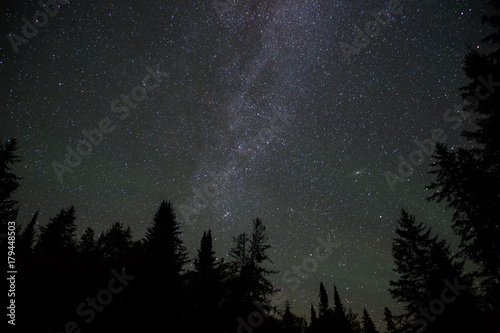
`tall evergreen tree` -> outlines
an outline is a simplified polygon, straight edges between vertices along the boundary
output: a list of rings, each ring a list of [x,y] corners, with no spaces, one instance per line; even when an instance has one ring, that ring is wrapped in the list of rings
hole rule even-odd
[[[249,251],[250,259],[249,263],[250,267],[253,287],[253,300],[262,304],[267,304],[270,296],[272,296],[276,291],[273,286],[273,285],[269,279],[269,276],[277,273],[277,271],[267,268],[265,264],[273,264],[268,256],[267,251],[271,248],[268,237],[265,233],[266,229],[262,222],[259,218],[256,218],[253,225],[252,235],[250,241],[250,247]]]
[[[170,202],[164,200],[161,204],[155,215],[152,226],[148,228],[146,236],[144,240],[145,254],[147,261],[153,265],[154,270],[162,274],[165,281],[179,279],[183,270],[183,266],[188,262],[186,249],[181,238],[180,226],[178,222],[173,208]]]
[[[398,331],[395,323],[394,322],[394,318],[392,313],[388,307],[385,307],[384,310],[384,320],[386,323],[387,329],[387,333],[397,333]]]
[[[12,173],[11,168],[12,164],[22,161],[16,153],[17,147],[17,142],[15,138],[8,140],[5,144],[0,142],[0,224],[2,228],[1,233],[7,233],[7,223],[10,221],[16,221],[18,210],[17,206],[18,202],[12,198],[13,193],[17,190],[20,185],[19,182],[21,178]]]
[[[74,259],[74,255],[76,254],[76,241],[75,234],[76,226],[75,219],[76,221],[74,205],[68,209],[62,209],[56,217],[52,218],[47,226],[42,226],[40,230],[40,236],[35,247],[37,253],[46,257],[44,259],[56,261],[61,258]]]
[[[33,281],[36,275],[33,248],[35,241],[35,225],[39,214],[38,210],[33,216],[31,220],[25,228],[20,232],[16,242],[16,259],[17,269],[19,273],[16,279],[17,312],[18,322],[29,322],[32,316],[31,314],[36,311],[36,310],[31,299],[36,293]],[[18,329],[21,331],[27,327],[23,325]]]
[[[61,318],[55,318],[50,314],[59,313],[63,316],[70,316],[74,309],[71,311],[68,305],[77,302],[75,295],[78,295],[79,289],[75,292],[75,283],[80,272],[78,268],[75,231],[76,229],[76,219],[74,206],[67,209],[63,209],[53,218],[51,218],[48,224],[41,227],[40,231],[40,235],[34,249],[34,255],[36,266],[31,282],[37,293],[37,298],[32,299],[33,307],[37,307],[38,311],[34,319],[45,323],[41,326],[41,330],[51,330],[60,323],[56,324]],[[49,320],[43,321],[46,316]]]
[[[334,330],[341,332],[347,332],[345,333],[351,332],[351,328],[347,317],[346,310],[340,298],[339,294],[335,285],[334,286],[334,305],[333,318]]]
[[[390,282],[391,289],[389,290],[393,298],[399,302],[406,303],[404,307],[407,312],[402,316],[411,326],[419,325],[430,333],[449,328],[454,327],[455,332],[471,329],[470,325],[477,319],[473,316],[474,308],[474,301],[470,293],[470,283],[463,273],[463,262],[454,262],[448,246],[444,240],[439,240],[438,236],[430,237],[431,230],[426,228],[421,224],[417,225],[413,216],[402,210],[399,220],[399,225],[396,231],[398,237],[393,240],[392,250],[396,266],[394,270],[398,275],[398,279]],[[460,298],[447,306],[445,314],[441,313],[437,316],[428,316],[425,311],[429,308],[431,301],[441,299],[445,288],[451,284],[460,285]],[[457,314],[469,312],[468,324],[461,322],[462,318]]]
[[[195,271],[199,273],[200,275],[205,276],[216,269],[216,262],[215,253],[213,250],[212,237],[211,230],[208,230],[208,233],[204,232],[201,240],[200,247],[198,251],[198,255],[194,262]]]
[[[349,326],[350,332],[355,333],[363,333],[363,330],[362,330],[360,321],[358,319],[358,314],[353,312],[353,310],[351,309],[349,309],[346,316],[347,316],[347,320],[349,324]]]
[[[294,314],[291,311],[291,306],[289,301],[285,301],[285,308],[284,312],[282,316],[282,320],[284,328],[284,332],[291,333],[301,333],[302,331],[302,320]]]
[[[123,224],[119,222],[116,222],[100,236],[97,242],[97,248],[105,264],[108,269],[119,268],[125,267],[129,261],[129,256],[132,246],[132,235],[130,227],[125,228]],[[85,245],[90,245],[90,239],[88,239],[89,243]]]
[[[194,260],[194,266],[195,270],[190,274],[189,283],[189,289],[191,302],[190,306],[191,312],[199,314],[192,320],[191,331],[199,331],[203,330],[216,331],[222,331],[224,317],[223,312],[226,299],[225,270],[225,265],[217,260],[213,248],[211,229],[207,232],[204,232],[201,241],[197,256]]]
[[[183,267],[188,262],[186,249],[182,241],[180,227],[173,208],[169,201],[164,200],[161,204],[155,215],[152,226],[148,228],[144,242],[143,258],[140,263],[138,279],[137,283],[145,289],[136,293],[139,298],[142,294],[150,295],[150,304],[142,305],[139,310],[144,318],[145,324],[139,328],[151,331],[165,329],[165,320],[170,324],[179,323],[186,325],[185,311],[188,299],[185,288],[185,280],[183,274]]]
[[[311,304],[310,309],[310,323],[308,331],[310,333],[316,333],[318,328],[317,317],[317,315],[314,307],[313,304]]]
[[[28,224],[23,230],[23,231],[19,233],[19,236],[17,240],[17,247],[22,255],[31,256],[35,242],[35,227],[39,213],[38,210],[33,216],[31,220]]]
[[[318,327],[318,332],[328,332],[332,327],[333,315],[334,317],[333,310],[329,306],[329,301],[327,292],[322,282],[320,282],[319,299]]]
[[[230,266],[233,282],[233,301],[245,306],[256,302],[268,308],[269,298],[276,292],[272,284],[269,279],[269,276],[277,272],[265,266],[272,263],[268,256],[267,252],[271,247],[268,242],[268,238],[265,232],[266,228],[258,217],[253,224],[252,236],[249,239],[245,233],[240,234],[237,238],[234,238],[234,245],[229,254],[233,261]]]
[[[95,240],[95,233],[93,229],[89,227],[88,227],[80,238],[78,242],[77,248],[80,255],[90,254],[94,252],[97,248],[97,244]]]
[[[369,314],[366,309],[363,309],[363,318],[362,318],[364,333],[379,333],[375,326],[375,325]]]
[[[329,307],[329,302],[328,295],[324,286],[322,282],[320,282],[320,286],[319,297],[320,300],[319,305],[319,317],[323,317],[328,314],[329,310],[331,310]]]
[[[250,295],[251,285],[251,277],[249,267],[250,258],[249,260],[248,245],[249,241],[246,233],[243,233],[233,238],[233,247],[229,250],[229,255],[232,259],[229,265],[230,269],[230,290],[231,288],[230,305],[231,309],[235,312],[242,312],[246,310],[242,309],[246,307],[252,302]]]
[[[435,180],[428,188],[434,190],[434,194],[428,199],[448,203],[447,207],[453,210],[453,229],[461,239],[460,245],[467,257],[479,266],[479,275],[485,280],[486,292],[491,298],[493,308],[500,308],[496,302],[500,297],[500,135],[500,91],[499,87],[500,73],[500,28],[499,1],[492,1],[491,5],[497,10],[495,14],[483,17],[483,22],[488,24],[492,33],[482,40],[486,47],[471,49],[465,59],[463,68],[470,81],[467,85],[461,88],[464,101],[463,114],[473,119],[474,129],[462,131],[462,135],[469,141],[468,146],[450,150],[445,145],[437,144],[434,156],[435,160],[431,174],[435,174]],[[494,51],[485,54],[482,49]]]

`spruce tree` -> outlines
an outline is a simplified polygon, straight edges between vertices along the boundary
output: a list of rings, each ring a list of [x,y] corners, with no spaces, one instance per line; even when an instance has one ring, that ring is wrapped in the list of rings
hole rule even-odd
[[[310,333],[316,333],[318,328],[317,317],[317,315],[314,307],[313,304],[311,304],[310,309],[310,323],[308,331]]]
[[[17,206],[18,202],[12,198],[13,193],[17,190],[20,185],[19,182],[22,179],[11,172],[13,164],[21,161],[19,157],[16,153],[17,147],[17,140],[14,138],[7,141],[7,143],[0,143],[0,224],[2,228],[0,231],[2,233],[7,233],[7,223],[10,221],[16,221],[18,210]]]
[[[319,298],[319,302],[318,325],[318,332],[326,332],[332,329],[333,314],[333,310],[329,306],[329,301],[327,292],[322,282],[320,282]]]
[[[278,272],[265,266],[272,263],[268,256],[267,251],[272,247],[268,242],[268,238],[265,232],[266,228],[258,217],[253,224],[252,236],[249,239],[245,233],[240,234],[237,238],[233,238],[234,245],[229,254],[233,261],[230,265],[233,284],[233,298],[239,299],[238,303],[250,305],[249,304],[256,302],[268,308],[269,298],[276,292],[272,284],[269,279],[269,276]]]
[[[288,333],[301,333],[302,331],[302,323],[301,319],[291,312],[291,306],[289,301],[285,301],[285,308],[284,312],[282,316],[282,320],[284,328],[284,331]]]
[[[362,318],[364,333],[379,333],[375,326],[375,325],[369,314],[366,309],[363,309],[363,318]]]
[[[132,247],[132,235],[130,227],[125,228],[123,224],[124,223],[116,222],[100,236],[97,242],[97,248],[105,264],[108,269],[120,269],[123,267],[127,266],[129,253]]]
[[[31,220],[25,228],[19,234],[17,241],[17,245],[19,253],[23,256],[32,256],[33,247],[35,243],[35,226],[40,211],[36,211]]]
[[[194,261],[194,267],[196,272],[202,276],[207,276],[209,273],[214,271],[216,267],[216,262],[215,253],[213,250],[212,237],[211,230],[208,230],[208,233],[204,232],[201,240],[200,247],[197,257]]]
[[[451,151],[444,144],[438,144],[435,151],[433,169],[430,173],[435,175],[435,180],[428,188],[434,190],[434,194],[428,199],[447,203],[448,208],[453,210],[453,229],[461,239],[460,245],[466,256],[479,266],[479,276],[485,281],[486,293],[490,295],[493,302],[500,298],[500,135],[500,91],[499,87],[500,73],[500,51],[498,51],[500,43],[500,16],[497,11],[494,15],[483,17],[483,22],[488,24],[492,32],[482,40],[485,47],[471,49],[464,61],[463,71],[470,80],[468,84],[461,88],[464,104],[462,115],[472,120],[475,128],[462,131],[462,136],[469,141],[467,147],[455,147]],[[492,1],[491,4],[496,10],[500,9],[499,1]],[[494,50],[490,53],[484,53],[483,50]]]
[[[213,249],[212,234],[210,229],[208,232],[204,232],[200,244],[197,256],[194,260],[194,271],[190,273],[189,284],[190,300],[190,308],[192,313],[196,313],[192,321],[191,330],[196,331],[206,330],[213,331],[218,331],[222,330],[224,316],[222,312],[223,308],[223,304],[226,300],[225,295],[225,265],[217,260]]]
[[[74,205],[68,209],[62,209],[56,217],[52,218],[46,226],[42,226],[40,230],[40,236],[36,245],[35,246],[35,252],[42,256],[47,260],[52,261],[55,265],[57,260],[64,258],[68,260],[73,258],[76,253],[76,243],[75,234],[76,226],[75,219],[76,221]]]
[[[155,215],[152,226],[148,228],[144,242],[146,262],[150,265],[147,269],[153,269],[157,274],[161,274],[163,279],[167,281],[178,280],[183,272],[183,267],[187,262],[187,253],[181,237],[180,225],[179,224],[173,208],[169,201],[164,200],[161,204]]]
[[[350,332],[351,330],[344,305],[342,303],[336,286],[334,284],[334,303],[333,318],[333,322],[334,330],[341,332]]]
[[[352,309],[349,309],[346,316],[347,316],[347,320],[349,324],[349,332],[356,333],[363,333],[363,330],[362,330],[360,321],[358,319],[358,314],[353,311]]]
[[[320,287],[319,296],[320,300],[319,305],[319,317],[323,317],[328,314],[330,310],[329,306],[329,302],[328,295],[324,286],[322,282],[320,282]]]
[[[470,293],[470,281],[463,275],[463,262],[454,262],[448,246],[444,240],[439,240],[437,234],[434,238],[430,236],[431,230],[426,228],[421,224],[416,224],[414,217],[402,210],[399,220],[399,225],[396,231],[397,237],[393,241],[392,250],[396,266],[394,270],[398,275],[398,279],[390,282],[390,293],[395,300],[405,304],[406,313],[403,314],[403,324],[407,323],[414,328],[417,324],[422,329],[426,329],[428,333],[435,332],[453,327],[454,332],[470,330],[472,323],[476,324],[474,301]],[[458,299],[454,299],[453,303],[446,305],[446,312],[438,315],[428,315],[431,300],[441,300],[444,288],[449,288],[449,285],[459,285],[461,289]],[[463,314],[469,312],[468,318]]]
[[[95,233],[93,229],[89,227],[88,228],[84,230],[84,232],[80,238],[78,242],[77,248],[80,255],[85,255],[93,253],[96,249],[97,245],[95,240],[94,238]]]
[[[251,274],[253,301],[263,304],[268,304],[270,295],[271,297],[276,291],[273,286],[273,285],[269,279],[269,276],[278,272],[266,267],[268,263],[273,264],[268,256],[267,251],[271,248],[268,237],[265,233],[266,229],[262,222],[259,218],[256,218],[253,225],[253,229],[250,241],[250,246],[249,253],[250,261],[249,263]]]
[[[186,249],[182,241],[180,227],[173,208],[169,201],[164,200],[161,204],[155,215],[152,226],[148,228],[146,235],[143,241],[144,249],[141,254],[142,258],[140,265],[137,283],[141,285],[144,289],[136,294],[139,298],[141,294],[150,295],[150,303],[140,306],[138,310],[145,319],[143,329],[151,331],[165,329],[165,320],[168,324],[177,323],[186,325],[185,310],[188,306],[187,303],[189,299],[186,295],[183,266],[188,262]]]
[[[386,323],[387,329],[387,333],[397,333],[398,331],[395,323],[394,322],[394,318],[392,313],[389,308],[385,307],[384,310],[384,320]]]

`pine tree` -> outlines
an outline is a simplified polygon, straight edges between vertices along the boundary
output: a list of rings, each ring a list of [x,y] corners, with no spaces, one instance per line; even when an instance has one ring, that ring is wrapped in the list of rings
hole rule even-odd
[[[93,229],[89,227],[84,231],[84,232],[82,236],[81,236],[77,246],[79,254],[81,255],[90,254],[94,252],[96,250],[97,244],[94,238],[95,233]]]
[[[329,306],[329,301],[327,292],[322,282],[320,282],[319,301],[318,327],[318,332],[327,332],[332,329],[333,311]]]
[[[127,266],[128,258],[129,253],[132,247],[132,235],[130,227],[125,228],[123,224],[119,222],[114,222],[110,229],[106,230],[97,241],[97,248],[106,266],[110,269],[117,267],[121,269],[122,267]],[[91,245],[90,243],[86,245]]]
[[[190,273],[189,281],[190,303],[191,312],[199,314],[194,317],[191,324],[191,331],[199,331],[203,330],[214,331],[221,331],[224,323],[222,322],[224,318],[222,311],[223,305],[226,300],[225,280],[225,265],[217,260],[213,248],[211,229],[206,232],[204,232],[201,241],[197,256],[194,260],[194,271]]]
[[[267,262],[273,264],[266,253],[271,247],[268,243],[268,238],[265,234],[266,229],[261,220],[258,218],[254,221],[252,234],[249,240],[245,232],[241,234],[236,238],[233,238],[235,244],[229,253],[234,262],[230,263],[232,279],[233,301],[245,306],[256,302],[268,309],[269,297],[276,293],[269,279],[269,276],[277,272],[266,267]]]
[[[323,317],[327,315],[330,310],[329,305],[329,301],[327,293],[325,288],[322,282],[320,282],[320,289],[319,296],[320,300],[319,305],[319,317]]]
[[[186,318],[182,315],[185,311],[189,298],[186,291],[183,267],[188,262],[186,249],[182,241],[180,227],[172,206],[170,202],[164,200],[161,204],[155,215],[152,226],[148,228],[146,235],[143,241],[144,247],[143,256],[138,269],[141,273],[138,277],[137,281],[144,289],[137,294],[140,303],[141,294],[150,295],[150,303],[143,305],[138,309],[145,322],[141,329],[148,331],[157,331],[165,328],[165,321],[172,323],[182,323],[186,326]]]
[[[272,247],[268,242],[268,238],[265,233],[266,229],[262,222],[259,218],[256,218],[253,225],[252,235],[250,241],[250,247],[249,252],[250,260],[249,264],[251,273],[251,279],[253,287],[252,293],[253,297],[253,301],[263,304],[268,304],[268,298],[276,292],[269,278],[270,275],[278,273],[277,271],[266,268],[265,265],[268,262],[273,264],[268,256],[267,251]]]
[[[18,202],[12,198],[13,193],[17,190],[20,185],[18,181],[22,179],[11,172],[11,165],[21,161],[18,155],[16,155],[17,145],[17,140],[14,138],[4,143],[0,143],[0,224],[2,228],[0,231],[2,233],[7,233],[7,223],[10,221],[16,221],[18,210],[17,206]]]
[[[285,331],[285,332],[290,333],[301,333],[302,331],[302,322],[300,318],[299,318],[291,312],[291,306],[289,301],[285,301],[285,308],[284,312],[282,316],[282,320]]]
[[[200,245],[200,249],[198,251],[198,255],[194,262],[195,271],[202,276],[206,276],[210,273],[214,271],[216,267],[216,262],[215,253],[213,250],[212,237],[211,230],[208,230],[208,233],[204,231]]]
[[[444,240],[439,240],[438,236],[430,237],[431,230],[426,228],[421,224],[417,225],[413,216],[402,210],[396,233],[398,237],[393,240],[392,250],[396,266],[394,270],[398,275],[398,279],[390,282],[391,289],[389,290],[393,298],[397,301],[405,304],[404,308],[407,312],[403,316],[404,322],[409,321],[410,326],[420,325],[424,326],[428,333],[437,332],[444,329],[454,327],[453,331],[457,332],[471,329],[470,324],[475,323],[474,312],[474,301],[470,293],[470,281],[463,275],[463,262],[454,262],[448,246]],[[425,312],[431,301],[441,299],[443,291],[448,284],[459,283],[464,290],[460,292],[460,298],[447,306],[445,313],[428,320]],[[469,312],[469,317],[464,323],[464,312]]]
[[[103,259],[98,250],[97,242],[94,238],[94,231],[92,228],[88,227],[81,236],[77,244],[77,248],[80,268],[81,270],[80,278],[81,282],[89,286],[88,291],[89,293],[94,288],[99,287],[95,285],[96,277],[109,272],[103,269]]]
[[[61,258],[72,259],[75,253],[76,255],[76,245],[75,234],[76,226],[75,219],[76,221],[74,205],[68,209],[62,209],[57,216],[51,219],[48,225],[41,227],[39,240],[35,246],[35,252],[46,257],[47,260],[51,259],[56,260]]]
[[[387,329],[387,333],[397,333],[398,331],[395,323],[394,322],[393,314],[392,313],[389,308],[385,307],[384,310],[384,320],[386,323]]]
[[[35,243],[35,226],[40,211],[36,211],[31,220],[28,224],[19,235],[17,242],[17,246],[19,253],[23,256],[32,256],[33,247]]]
[[[310,309],[310,314],[311,320],[310,318],[310,323],[308,331],[310,333],[316,333],[318,328],[317,317],[317,315],[314,307],[313,304],[311,304]]]
[[[333,318],[333,322],[334,330],[341,332],[350,332],[351,328],[348,321],[345,307],[341,301],[336,287],[334,284],[334,303]]]
[[[229,250],[229,255],[232,259],[229,265],[230,269],[230,286],[231,292],[230,307],[235,312],[243,312],[245,307],[248,307],[252,301],[250,296],[251,286],[251,277],[249,268],[249,263],[250,261],[247,246],[249,241],[246,233],[243,233],[233,238],[233,247]]]
[[[353,310],[351,309],[349,309],[346,316],[348,321],[349,325],[350,332],[355,333],[363,333],[363,331],[361,327],[361,324],[358,319],[358,314],[353,312]]]
[[[40,235],[34,249],[35,266],[33,276],[30,282],[35,286],[33,287],[37,292],[37,297],[31,299],[33,307],[39,308],[36,314],[35,320],[41,319],[45,325],[52,325],[61,319],[51,316],[52,313],[60,313],[65,315],[69,315],[69,309],[68,304],[74,304],[76,295],[82,296],[78,294],[79,288],[75,294],[75,283],[80,272],[77,260],[76,240],[75,236],[76,224],[75,210],[73,206],[67,209],[63,209],[53,218],[51,218],[48,224],[41,227],[40,231]],[[43,330],[49,330],[49,326],[42,326]],[[41,318],[51,318],[45,322]]]
[[[363,320],[362,318],[364,333],[378,333],[378,330],[377,330],[373,321],[368,313],[366,309],[363,309]]]
[[[17,269],[19,272],[16,279],[16,302],[17,304],[16,309],[18,320],[17,322],[24,321],[32,317],[32,313],[37,311],[31,299],[36,294],[36,290],[33,279],[36,275],[33,248],[35,241],[35,224],[36,224],[39,212],[37,211],[33,216],[31,220],[25,228],[20,232],[16,242],[16,259]],[[24,331],[20,327],[19,331]]]
[[[231,263],[232,270],[234,274],[239,274],[249,261],[249,255],[247,249],[248,241],[248,237],[246,233],[241,233],[237,237],[233,237],[233,241],[234,245],[229,251],[229,255],[233,260]]]
[[[460,245],[467,257],[480,267],[479,276],[485,281],[486,291],[494,302],[500,298],[500,134],[498,130],[500,126],[500,91],[498,82],[500,78],[500,52],[498,47],[500,43],[500,16],[497,11],[494,15],[483,17],[483,22],[487,23],[493,32],[481,41],[487,46],[481,49],[491,49],[495,51],[486,54],[478,48],[471,49],[465,59],[463,68],[470,81],[467,85],[461,88],[465,106],[461,115],[471,118],[474,124],[474,130],[464,130],[461,135],[469,141],[468,146],[449,151],[445,145],[438,144],[434,153],[435,162],[431,165],[435,168],[430,173],[435,175],[435,180],[428,188],[434,190],[434,194],[428,199],[438,202],[448,202],[447,207],[453,210],[453,231],[462,238]],[[498,1],[490,2],[496,10],[500,9]]]
[[[183,270],[183,266],[187,263],[187,253],[182,241],[181,236],[180,226],[178,222],[172,206],[170,202],[164,200],[161,204],[155,215],[152,226],[148,228],[144,243],[146,260],[152,264],[149,268],[153,268],[156,272],[163,275],[163,279],[168,281],[179,279]]]

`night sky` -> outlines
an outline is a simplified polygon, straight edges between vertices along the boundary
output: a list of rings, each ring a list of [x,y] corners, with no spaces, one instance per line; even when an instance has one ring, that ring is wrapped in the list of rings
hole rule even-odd
[[[193,258],[204,230],[211,228],[218,257],[225,257],[235,235],[250,230],[253,218],[262,218],[272,245],[271,258],[280,273],[273,278],[298,315],[307,314],[310,303],[318,304],[319,281],[323,281],[332,301],[334,283],[347,307],[360,313],[365,306],[378,324],[387,305],[396,315],[400,308],[388,294],[389,280],[396,278],[390,244],[401,208],[405,208],[456,247],[457,241],[450,228],[450,215],[440,204],[426,202],[430,157],[414,142],[435,139],[450,145],[464,144],[458,135],[469,123],[459,112],[462,103],[458,89],[468,81],[460,68],[469,46],[475,48],[487,32],[479,19],[489,8],[481,1],[349,1],[345,0],[303,1],[210,0],[206,1],[126,1],[66,2],[57,10],[46,8],[51,15],[32,17],[41,8],[36,1],[2,3],[0,66],[1,140],[17,137],[22,160],[12,171],[24,179],[15,197],[20,203],[19,223],[27,223],[36,209],[40,209],[39,224],[44,225],[62,209],[75,204],[79,236],[88,225],[100,233],[118,220],[132,227],[135,239],[142,238],[163,198],[173,201],[183,232],[183,239]],[[329,238],[334,245],[328,253],[320,245]],[[324,256],[321,262],[315,259],[318,246]],[[296,267],[305,263],[309,273]]]

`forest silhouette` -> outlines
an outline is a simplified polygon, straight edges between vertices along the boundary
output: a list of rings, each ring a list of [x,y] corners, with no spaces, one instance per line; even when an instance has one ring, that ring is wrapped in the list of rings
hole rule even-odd
[[[3,234],[7,234],[9,222],[16,221],[15,255],[17,268],[15,325],[19,332],[246,332],[371,333],[382,332],[373,321],[367,308],[360,315],[345,306],[333,281],[318,281],[318,298],[312,301],[308,320],[293,313],[290,303],[272,304],[271,298],[277,291],[271,282],[275,270],[268,256],[271,241],[266,234],[265,223],[256,217],[251,232],[234,236],[229,261],[216,259],[211,230],[203,232],[191,271],[186,269],[190,255],[182,243],[182,225],[178,222],[173,205],[167,200],[162,201],[146,234],[135,242],[130,228],[118,222],[98,235],[92,228],[87,228],[79,238],[75,235],[77,214],[74,207],[65,208],[38,229],[39,212],[35,212],[31,221],[17,221],[18,203],[13,197],[22,180],[11,171],[19,161],[16,138],[0,144],[0,221]],[[446,241],[402,208],[392,248],[397,279],[389,281],[391,297],[405,307],[401,313],[394,314],[387,308],[375,310],[384,312],[386,332],[500,332],[500,112],[500,50],[499,15],[483,18],[495,32],[484,39],[495,50],[486,54],[472,48],[464,60],[464,72],[471,81],[461,89],[464,100],[464,111],[474,120],[475,127],[462,133],[471,145],[452,149],[441,143],[436,144],[432,162],[434,180],[428,187],[431,201],[444,202],[453,213],[450,227],[460,238],[460,253],[452,254]],[[333,285],[333,303],[324,284]],[[499,11],[500,3],[496,1],[491,4]],[[475,268],[464,269],[466,263]]]

